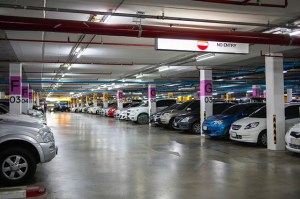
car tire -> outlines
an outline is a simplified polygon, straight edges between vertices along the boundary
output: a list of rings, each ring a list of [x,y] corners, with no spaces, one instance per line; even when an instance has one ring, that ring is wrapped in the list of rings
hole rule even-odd
[[[34,175],[36,171],[36,167],[37,167],[35,159],[33,155],[30,151],[25,148],[21,148],[20,147],[16,148],[9,148],[4,150],[0,155],[0,182],[2,182],[6,185],[19,185],[31,179]]]
[[[200,122],[195,122],[192,126],[191,131],[193,132],[191,133],[197,134],[201,134],[201,126]]]
[[[267,147],[267,132],[268,131],[264,130],[261,132],[260,133],[258,137],[257,144],[262,147]]]
[[[149,122],[149,118],[148,114],[145,113],[141,113],[143,114],[138,115],[137,119],[137,123],[140,124],[148,124]]]
[[[172,118],[169,120],[168,129],[174,130],[173,123],[175,118]]]

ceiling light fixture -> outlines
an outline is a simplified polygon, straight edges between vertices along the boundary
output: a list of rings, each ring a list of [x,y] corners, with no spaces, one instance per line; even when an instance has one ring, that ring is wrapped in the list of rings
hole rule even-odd
[[[66,74],[62,74],[62,77],[66,76],[64,75]]]
[[[77,54],[77,58],[80,58],[82,56],[83,52],[83,50],[81,51]]]
[[[142,78],[143,76],[143,74],[141,73],[137,75],[136,74],[136,78]]]
[[[289,71],[284,70],[283,72],[284,74],[288,72]]]
[[[197,62],[201,61],[215,57],[215,54],[213,53],[208,53],[200,55],[195,58]]]
[[[79,53],[81,50],[81,48],[79,47],[74,51],[77,53]]]
[[[72,67],[72,65],[69,65],[67,69],[68,70],[70,70]]]

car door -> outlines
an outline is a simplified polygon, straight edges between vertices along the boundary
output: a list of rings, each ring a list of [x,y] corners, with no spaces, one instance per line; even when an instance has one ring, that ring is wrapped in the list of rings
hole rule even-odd
[[[292,105],[285,108],[285,122],[286,120],[285,124],[285,128],[286,132],[293,126],[297,123],[300,123],[300,105]]]

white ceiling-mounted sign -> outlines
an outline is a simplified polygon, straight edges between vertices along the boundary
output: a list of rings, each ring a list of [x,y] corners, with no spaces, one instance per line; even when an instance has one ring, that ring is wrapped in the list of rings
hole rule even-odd
[[[227,53],[238,54],[248,54],[249,52],[249,44],[242,43],[222,42],[213,41],[195,40],[189,40],[171,39],[167,39],[157,38],[156,41],[156,50],[163,50],[182,51],[203,52]]]

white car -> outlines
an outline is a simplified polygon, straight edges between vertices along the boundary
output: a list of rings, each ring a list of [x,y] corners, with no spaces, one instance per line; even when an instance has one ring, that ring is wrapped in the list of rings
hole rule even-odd
[[[148,103],[146,103],[138,107],[128,109],[128,118],[132,121],[136,122],[140,124],[145,124],[149,123],[149,112]],[[176,103],[176,100],[172,99],[164,99],[162,100],[157,100],[156,105],[157,112],[158,111],[160,111]]]
[[[98,109],[99,111],[101,107],[97,106],[98,107],[91,107],[88,109],[88,113],[95,114],[96,114]]]
[[[44,114],[42,112],[37,110],[31,109],[30,108],[27,112],[28,115],[38,116],[42,116]]]
[[[127,110],[130,108],[137,107],[141,105],[141,103],[134,102],[134,103],[129,104],[129,105],[121,110],[116,110],[114,113],[114,118],[119,119],[121,118],[121,113],[124,112],[123,115],[126,116],[127,116]],[[123,117],[124,119],[126,118],[124,117]]]
[[[127,110],[123,110],[120,112],[119,119],[122,120],[126,120],[127,118],[127,114],[128,108]]]
[[[73,107],[72,109],[71,107],[71,112],[77,113],[79,111],[79,107]]]
[[[242,142],[257,143],[258,145],[266,147],[267,145],[267,137],[266,110],[266,106],[265,106],[253,113],[248,117],[246,117],[237,121],[233,123],[230,129],[230,139],[233,140]],[[286,120],[285,125],[285,132],[289,130],[292,126],[300,122],[300,117],[299,112],[300,108],[300,104],[286,104],[285,107],[285,116]]]
[[[285,138],[286,145],[286,149],[293,152],[300,153],[300,123],[299,123],[295,125],[286,133]]]

